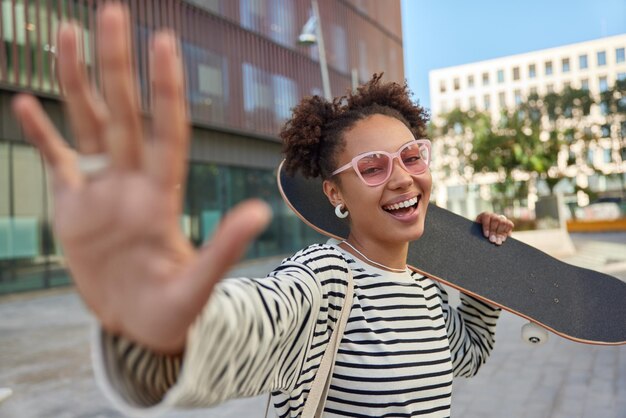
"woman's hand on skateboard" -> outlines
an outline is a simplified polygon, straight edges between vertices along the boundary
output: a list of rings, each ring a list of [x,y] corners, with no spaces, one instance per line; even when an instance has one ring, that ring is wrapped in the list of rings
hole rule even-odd
[[[489,212],[482,212],[477,216],[476,221],[482,225],[483,235],[496,245],[500,245],[505,242],[507,237],[511,236],[514,226],[513,222],[508,219],[504,215],[500,215]]]
[[[269,206],[257,200],[243,203],[228,214],[214,236],[211,244],[196,252],[179,227],[187,167],[186,163],[189,135],[181,54],[173,34],[165,31],[156,32],[151,44],[152,119],[149,137],[145,139],[137,86],[132,63],[131,34],[128,9],[116,3],[101,5],[98,17],[98,58],[101,80],[101,98],[90,84],[84,64],[81,60],[79,30],[71,24],[64,24],[58,34],[58,72],[77,149],[69,148],[36,99],[29,95],[18,95],[12,105],[28,139],[41,151],[51,173],[55,205],[54,226],[76,285],[87,305],[97,316],[108,332],[122,335],[158,352],[176,353],[183,350],[188,329],[205,304],[215,284],[239,258],[251,240],[264,229],[270,218]]]

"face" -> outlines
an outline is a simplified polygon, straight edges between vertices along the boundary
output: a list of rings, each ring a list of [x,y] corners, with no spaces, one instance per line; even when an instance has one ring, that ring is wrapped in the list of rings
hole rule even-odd
[[[387,181],[377,186],[367,186],[352,168],[336,175],[340,180],[339,184],[334,178],[324,182],[324,190],[333,206],[342,202],[350,213],[351,235],[363,242],[373,241],[379,244],[399,244],[417,239],[423,234],[424,222],[432,184],[432,179],[429,169],[419,175],[412,175],[403,169],[398,160],[394,159],[391,175]],[[414,139],[413,134],[403,123],[392,117],[376,114],[358,122],[348,131],[344,133],[345,146],[337,158],[337,168],[350,162],[355,156],[366,152],[377,151],[396,152],[401,146]],[[417,199],[417,203],[409,207],[399,208],[397,204],[409,201]]]

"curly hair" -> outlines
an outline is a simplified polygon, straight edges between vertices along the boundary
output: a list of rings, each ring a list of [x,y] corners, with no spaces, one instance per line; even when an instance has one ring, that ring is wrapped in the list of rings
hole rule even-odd
[[[406,83],[402,85],[394,82],[385,83],[381,82],[382,74],[374,74],[371,80],[358,88],[356,92],[329,101],[317,96],[305,97],[293,110],[292,117],[286,123],[280,133],[283,144],[283,152],[285,156],[285,169],[292,175],[298,170],[307,178],[320,176],[327,180],[336,167],[335,157],[345,146],[343,134],[351,128],[359,121],[376,114],[380,114],[396,118],[406,125],[416,138],[424,137],[429,116],[425,109],[411,102],[411,94]]]

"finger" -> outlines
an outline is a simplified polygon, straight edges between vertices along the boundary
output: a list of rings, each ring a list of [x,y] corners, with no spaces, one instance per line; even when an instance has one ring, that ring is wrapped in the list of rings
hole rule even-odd
[[[65,103],[76,140],[78,149],[82,152],[87,154],[102,153],[106,150],[103,141],[103,132],[106,125],[106,111],[102,103],[95,100],[91,91],[84,66],[80,57],[78,28],[75,24],[62,24],[58,37],[59,52],[58,65],[60,82],[66,99]]]
[[[20,94],[13,99],[13,111],[23,127],[26,138],[37,147],[42,154],[46,162],[51,169],[55,186],[79,186],[82,178],[75,164],[75,153],[65,142],[44,111],[37,99],[30,95]]]
[[[482,212],[477,216],[476,221],[477,222],[481,224],[483,232],[483,235],[487,238],[489,238],[490,233],[490,229],[489,218],[488,213],[484,212]]]
[[[489,224],[489,228],[490,232],[489,237],[490,242],[495,243],[496,243],[497,239],[497,232],[500,221],[500,220],[497,215],[493,214],[489,214],[489,220],[487,221]]]
[[[240,204],[230,211],[220,225],[209,244],[202,249],[197,261],[192,265],[188,273],[189,280],[179,286],[179,296],[190,304],[191,311],[196,311],[204,305],[214,286],[243,254],[251,240],[264,230],[271,218],[271,211],[268,205],[258,200],[250,200]]]
[[[155,35],[152,45],[151,65],[153,124],[154,142],[150,148],[150,157],[146,164],[149,171],[161,184],[168,188],[172,188],[183,181],[186,173],[186,162],[189,132],[187,120],[182,64],[177,49],[177,41],[172,33],[163,32]]]
[[[130,21],[128,10],[119,3],[107,3],[103,7],[99,16],[98,35],[99,54],[101,67],[104,98],[110,114],[110,121],[106,136],[106,142],[113,161],[113,165],[122,169],[137,169],[141,166],[142,144],[141,139],[142,135],[141,122],[136,83],[133,74],[131,56]]]

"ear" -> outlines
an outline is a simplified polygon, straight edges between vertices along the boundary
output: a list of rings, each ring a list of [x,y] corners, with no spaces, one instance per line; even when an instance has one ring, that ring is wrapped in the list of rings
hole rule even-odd
[[[340,203],[343,203],[343,198],[340,190],[338,186],[334,181],[330,180],[323,180],[323,192],[327,197],[332,206],[335,206]]]

